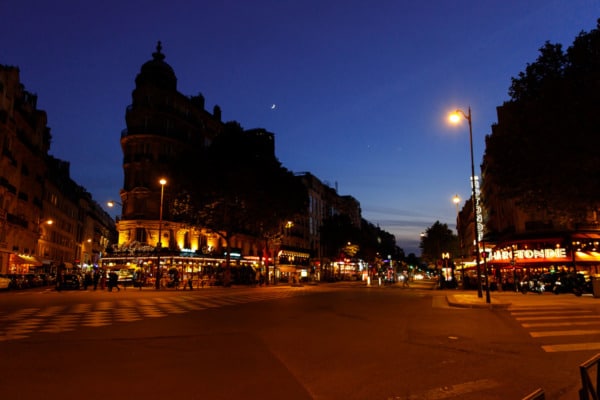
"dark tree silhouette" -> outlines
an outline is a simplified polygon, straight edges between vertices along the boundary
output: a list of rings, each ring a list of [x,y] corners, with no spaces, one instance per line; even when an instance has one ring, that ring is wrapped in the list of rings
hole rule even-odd
[[[583,220],[588,212],[597,210],[600,204],[600,132],[600,20],[597,27],[589,33],[581,32],[565,53],[560,45],[547,43],[541,48],[539,57],[513,80],[509,92],[511,99],[498,109],[498,124],[493,126],[491,135],[486,138],[485,164],[487,176],[494,181],[494,186],[500,196],[516,199],[524,209],[545,209],[557,220]]]
[[[449,228],[447,224],[443,224],[438,221],[436,221],[431,227],[427,228],[425,234],[421,236],[420,247],[422,260],[430,264],[434,264],[441,258],[443,253],[449,253],[451,257],[453,257],[459,254],[459,241],[457,236]]]
[[[174,207],[177,217],[191,224],[207,229],[220,236],[224,242],[226,252],[225,281],[227,285],[230,274],[230,266],[229,259],[231,238],[237,234],[247,234],[267,238],[279,231],[285,222],[306,209],[308,199],[307,192],[299,179],[281,165],[274,155],[273,147],[268,135],[257,135],[253,132],[244,131],[237,122],[225,123],[222,133],[214,139],[202,160],[193,160],[203,173],[202,183],[193,177],[186,190],[179,193]]]

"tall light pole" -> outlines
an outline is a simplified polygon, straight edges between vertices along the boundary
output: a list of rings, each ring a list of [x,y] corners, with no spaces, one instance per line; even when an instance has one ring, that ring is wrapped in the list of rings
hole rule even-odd
[[[469,105],[468,113],[458,109],[448,117],[452,123],[459,123],[461,114],[468,122],[469,128],[470,151],[471,171],[472,201],[473,203],[473,216],[475,241],[476,255],[476,261],[478,297],[482,298],[482,289],[480,260],[479,237],[479,233],[477,217],[478,204],[477,203],[477,196],[475,184],[476,180],[474,164],[472,125],[471,109]],[[486,285],[486,302],[490,303],[489,285]],[[487,272],[486,274],[486,281],[487,279]]]
[[[463,245],[461,236],[461,232],[459,230],[459,224],[460,220],[459,215],[459,204],[461,200],[461,199],[458,194],[455,194],[455,195],[452,200],[456,207],[456,227],[457,235],[459,242],[459,247],[461,251],[461,256],[465,253],[463,253]]]
[[[161,273],[160,256],[162,245],[161,241],[162,239],[162,225],[163,209],[164,187],[167,182],[163,177],[159,181],[161,188],[160,204],[159,213],[159,221],[158,240],[157,245],[158,249],[157,254],[157,267],[155,287],[158,291],[160,288],[160,283],[162,272]]]

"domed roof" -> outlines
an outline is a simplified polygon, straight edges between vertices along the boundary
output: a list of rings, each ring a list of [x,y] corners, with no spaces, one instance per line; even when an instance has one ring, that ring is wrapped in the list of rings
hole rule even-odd
[[[164,61],[165,55],[161,52],[162,48],[161,42],[159,40],[156,47],[156,52],[152,53],[153,59],[142,65],[140,73],[137,76],[135,82],[138,87],[145,84],[149,84],[157,86],[164,89],[172,90],[176,90],[177,79],[171,66]]]

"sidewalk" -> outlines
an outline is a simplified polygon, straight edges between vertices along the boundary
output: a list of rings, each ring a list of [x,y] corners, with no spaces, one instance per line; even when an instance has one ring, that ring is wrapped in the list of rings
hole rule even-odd
[[[600,305],[600,298],[595,298],[591,295],[585,295],[578,297],[572,294],[562,294],[556,295],[552,293],[542,293],[544,294],[528,293],[524,294],[513,292],[503,292],[495,291],[490,293],[490,303],[487,303],[485,290],[482,294],[482,298],[479,298],[476,291],[450,290],[446,290],[446,298],[449,305],[454,307],[471,308],[506,309],[512,307],[530,307],[543,306],[541,307],[579,305],[583,304],[590,305]]]

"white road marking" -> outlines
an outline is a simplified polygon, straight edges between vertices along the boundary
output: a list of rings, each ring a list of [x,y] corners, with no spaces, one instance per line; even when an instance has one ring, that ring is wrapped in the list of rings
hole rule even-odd
[[[600,342],[590,342],[586,343],[579,343],[565,344],[545,345],[541,346],[544,351],[549,352],[579,351],[600,350]]]

